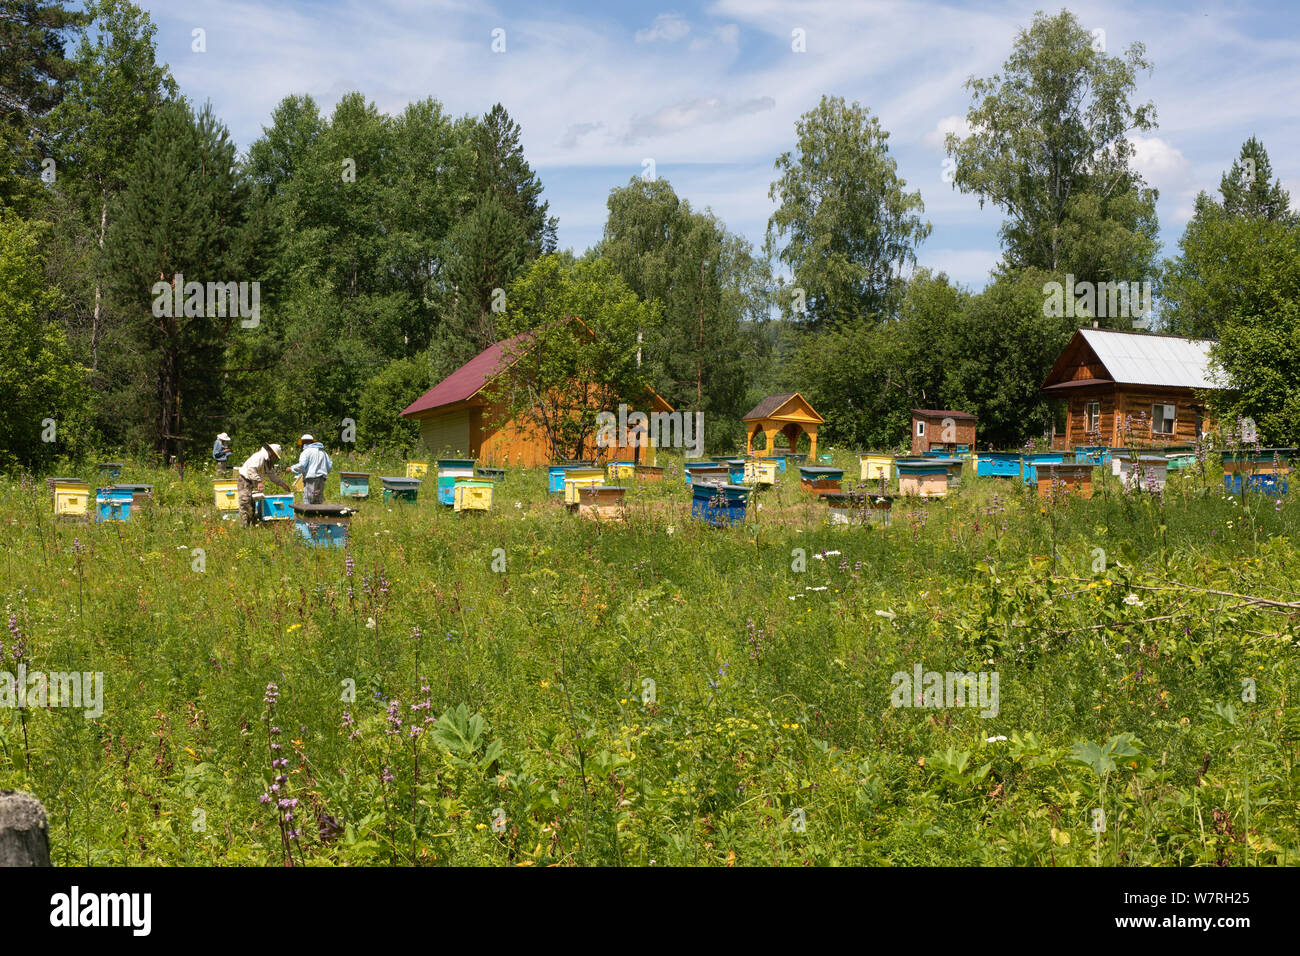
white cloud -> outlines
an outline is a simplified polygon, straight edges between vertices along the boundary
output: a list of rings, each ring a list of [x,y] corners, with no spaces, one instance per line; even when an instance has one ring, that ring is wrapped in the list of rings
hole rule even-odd
[[[1133,167],[1141,173],[1148,183],[1159,188],[1170,188],[1182,183],[1190,169],[1190,163],[1180,150],[1157,136],[1132,136],[1127,139],[1133,149]]]
[[[964,116],[956,115],[949,115],[940,119],[932,130],[924,134],[921,141],[927,146],[943,150],[947,134],[952,133],[964,138],[970,135],[971,127]]]
[[[635,38],[636,43],[649,43],[658,40],[664,40],[671,43],[682,39],[690,33],[691,27],[689,23],[679,15],[666,13],[656,16],[650,28],[636,31]]]
[[[736,118],[773,110],[776,104],[772,97],[765,96],[746,100],[727,101],[717,97],[696,98],[661,108],[646,116],[635,115],[629,123],[623,142],[630,145],[661,135],[676,133],[696,126],[723,123]]]

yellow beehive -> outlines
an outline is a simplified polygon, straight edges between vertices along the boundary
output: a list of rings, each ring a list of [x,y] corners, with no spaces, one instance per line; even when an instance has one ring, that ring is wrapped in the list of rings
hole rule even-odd
[[[491,481],[481,480],[457,480],[453,489],[453,506],[455,512],[468,511],[487,511],[491,509],[494,485]]]
[[[635,463],[629,462],[610,462],[607,467],[609,480],[631,479],[635,476],[636,468]]]
[[[582,487],[603,486],[605,482],[604,470],[597,468],[569,468],[564,473],[564,500],[566,505],[573,505],[579,503],[579,494],[578,489]]]
[[[406,464],[406,473],[405,477],[422,479],[426,477],[428,469],[428,462],[420,462],[408,461]]]
[[[237,485],[237,480],[231,479],[218,479],[213,481],[215,507],[221,511],[229,511],[238,510]]]
[[[88,512],[88,504],[90,496],[90,489],[88,483],[63,481],[56,484],[54,491],[54,511],[56,515],[71,516],[86,516]]]
[[[744,480],[745,484],[764,485],[774,485],[776,481],[777,465],[774,461],[746,460],[744,467]]]
[[[860,481],[877,481],[883,478],[888,480],[891,476],[893,461],[892,456],[880,454],[862,454],[860,458]]]

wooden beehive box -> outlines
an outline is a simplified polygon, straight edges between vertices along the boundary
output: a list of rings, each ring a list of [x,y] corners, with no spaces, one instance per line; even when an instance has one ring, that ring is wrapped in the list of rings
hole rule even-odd
[[[824,498],[828,505],[830,521],[835,524],[879,524],[887,527],[891,522],[893,495],[864,492],[838,491],[840,492],[824,492],[820,497]]]
[[[899,458],[895,464],[899,480],[899,491],[901,495],[923,497],[945,497],[949,489],[948,467],[934,459],[918,458]]]
[[[1041,453],[1026,453],[1021,456],[1021,476],[1026,485],[1036,486],[1038,482],[1037,467],[1042,464],[1056,464],[1065,463],[1066,452],[1045,452]]]
[[[759,486],[770,486],[776,484],[777,466],[773,461],[757,458],[746,459],[743,479],[745,484]]]
[[[474,459],[447,459],[437,461],[437,487],[436,496],[439,503],[448,506],[454,506],[454,489],[457,478],[472,478],[474,474]]]
[[[292,519],[293,515],[294,498],[293,494],[267,495],[256,492],[253,496],[255,510],[261,521],[279,521]]]
[[[98,469],[101,475],[101,478],[107,482],[116,482],[119,477],[124,466],[123,462],[106,462],[98,464]]]
[[[384,501],[395,501],[409,503],[417,503],[419,487],[421,483],[420,479],[393,476],[381,477],[381,482],[383,489],[382,497]]]
[[[564,485],[564,501],[566,505],[578,505],[579,489],[587,487],[605,485],[605,475],[603,469],[595,468],[569,467],[565,472]]]
[[[233,511],[238,510],[237,479],[215,479],[213,483],[214,504],[218,511]]]
[[[1119,466],[1119,476],[1124,486],[1129,489],[1163,491],[1167,480],[1168,459],[1157,455],[1140,455],[1135,462],[1131,456],[1117,459]]]
[[[637,465],[635,468],[635,476],[638,481],[649,482],[662,482],[664,470],[662,466],[657,466]]]
[[[695,466],[689,471],[690,480],[688,484],[692,487],[697,484],[712,486],[717,486],[729,484],[730,469],[725,463],[712,466]]]
[[[54,515],[69,517],[87,517],[90,506],[90,488],[88,483],[75,479],[58,479],[53,487],[54,507]]]
[[[1094,465],[1088,463],[1068,462],[1053,463],[1043,462],[1036,465],[1037,481],[1037,493],[1040,498],[1046,498],[1051,494],[1054,480],[1068,494],[1083,498],[1092,498],[1092,476]]]
[[[416,461],[407,461],[405,471],[405,477],[422,479],[427,476],[428,468],[428,462]],[[439,472],[441,475],[441,468],[442,462],[439,462]]]
[[[1019,477],[1021,468],[1021,454],[1017,452],[983,452],[978,454],[976,462],[976,472],[979,477]]]
[[[113,486],[113,488],[130,492],[132,499],[132,510],[137,511],[144,506],[152,503],[153,486],[146,484],[130,484],[120,483]]]
[[[744,485],[726,484],[714,486],[701,483],[692,487],[692,515],[715,526],[725,526],[743,522],[746,514],[748,497],[752,489]]]
[[[474,475],[475,478],[494,482],[499,482],[504,480],[506,475],[505,469],[497,468],[486,468],[475,468]]]
[[[621,460],[619,461],[612,461],[607,464],[607,475],[610,481],[629,480],[634,477],[636,465],[634,461]]]
[[[346,547],[348,540],[350,519],[356,510],[343,505],[333,504],[292,505],[296,529],[305,542],[313,547],[332,548]]]
[[[798,466],[800,476],[800,486],[803,491],[814,493],[825,491],[840,491],[842,486],[843,469],[821,465],[802,465]]]
[[[96,490],[96,521],[129,521],[133,497],[129,489],[120,489],[113,487],[105,487]]]
[[[472,511],[487,511],[491,509],[493,499],[494,483],[490,480],[475,478],[457,478],[453,490],[453,507],[455,512]]]
[[[625,506],[626,488],[622,486],[598,484],[588,484],[576,488],[577,499],[575,504],[570,505],[570,510],[576,510],[579,516],[594,520],[605,521],[623,521],[626,515]]]
[[[718,467],[718,462],[714,460],[691,460],[683,463],[683,468],[684,480],[687,487],[690,487],[693,481],[693,474],[696,470],[710,468],[714,468]]]
[[[887,481],[892,478],[893,462],[893,456],[884,454],[868,453],[859,456],[860,466],[860,481],[878,481],[883,478]]]
[[[370,489],[369,487],[370,477],[369,473],[362,473],[340,472],[340,497],[358,499],[368,498]]]
[[[745,477],[745,459],[729,459],[724,462],[728,471],[728,483],[738,485],[742,483]]]

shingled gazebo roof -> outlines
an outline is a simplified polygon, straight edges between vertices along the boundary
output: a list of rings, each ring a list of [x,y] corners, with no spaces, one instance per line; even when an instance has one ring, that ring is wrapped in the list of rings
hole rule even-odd
[[[825,422],[804,397],[796,392],[768,396],[743,417],[743,421],[775,420],[804,421],[812,420],[820,423]],[[806,414],[794,415],[786,415],[778,414],[790,403],[797,398],[806,410]]]

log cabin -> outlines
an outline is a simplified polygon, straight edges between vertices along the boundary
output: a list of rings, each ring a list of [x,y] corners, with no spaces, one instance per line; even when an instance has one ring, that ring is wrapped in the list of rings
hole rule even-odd
[[[547,434],[533,422],[507,418],[502,408],[487,395],[488,385],[528,350],[529,333],[524,333],[492,345],[412,402],[400,415],[419,422],[421,443],[434,454],[467,458],[481,465],[536,467],[550,463],[552,456]],[[655,432],[649,431],[646,447],[617,448],[597,448],[595,428],[584,451],[584,458],[596,459],[612,456],[642,465],[655,465]],[[673,413],[673,407],[651,389],[642,410],[651,413]]]
[[[1172,446],[1193,443],[1211,428],[1204,394],[1218,388],[1209,361],[1210,340],[1197,340],[1173,336],[1092,328],[1078,329],[1040,387],[1043,394],[1066,401],[1064,446]]]
[[[921,455],[934,449],[949,454],[974,450],[978,420],[975,415],[961,411],[941,409],[912,409],[912,455]]]

